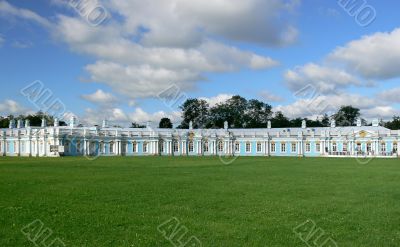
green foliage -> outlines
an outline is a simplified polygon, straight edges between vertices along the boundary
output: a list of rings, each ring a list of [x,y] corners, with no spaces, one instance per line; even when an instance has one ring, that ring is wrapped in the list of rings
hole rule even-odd
[[[333,115],[333,119],[335,119],[337,127],[338,126],[352,126],[356,125],[357,120],[360,116],[360,109],[350,106],[341,106],[341,107],[336,114]]]
[[[139,124],[139,123],[134,122],[132,123],[131,124],[131,128],[146,128],[146,126],[144,125]]]
[[[386,123],[385,122],[385,127],[393,130],[400,130],[400,116],[394,116],[392,121],[390,121]]]
[[[169,129],[173,127],[173,125],[170,119],[168,118],[163,118],[160,120],[159,127],[160,128],[164,128]]]

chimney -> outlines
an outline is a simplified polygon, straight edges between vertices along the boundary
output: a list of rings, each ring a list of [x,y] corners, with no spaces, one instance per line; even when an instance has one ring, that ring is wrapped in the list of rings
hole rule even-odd
[[[306,129],[307,125],[306,127],[306,120],[303,120],[302,123],[302,128],[305,129]]]
[[[358,118],[357,121],[357,127],[362,127],[362,122],[361,118]]]
[[[333,118],[331,121],[331,128],[336,128],[336,122]]]
[[[191,120],[189,123],[189,130],[192,130],[193,128],[193,122]]]
[[[269,129],[273,128],[272,127],[271,121],[268,121],[267,124],[267,128]]]
[[[55,118],[54,121],[54,127],[59,127],[59,122],[58,118]]]
[[[25,128],[29,128],[30,126],[30,120],[28,119],[26,120],[25,121]]]
[[[43,118],[41,124],[41,126],[42,128],[47,127],[47,122],[45,118]]]
[[[13,119],[11,119],[9,123],[9,127],[10,129],[15,128],[15,120]]]
[[[17,128],[22,128],[23,126],[23,119],[22,121],[21,119],[17,121]]]
[[[226,120],[224,123],[224,129],[227,130],[228,128],[228,122]]]
[[[76,127],[76,117],[75,116],[71,116],[70,119],[69,126],[72,128]]]
[[[102,128],[108,128],[109,126],[108,127],[108,122],[105,118],[102,123]]]
[[[378,119],[374,119],[372,122],[372,126],[375,127],[379,127],[379,120]]]

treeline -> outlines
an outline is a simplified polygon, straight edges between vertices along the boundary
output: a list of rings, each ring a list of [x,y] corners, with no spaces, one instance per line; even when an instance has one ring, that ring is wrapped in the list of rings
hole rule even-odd
[[[336,121],[336,126],[355,126],[358,120],[361,116],[360,109],[350,106],[342,106],[334,115],[325,115],[315,120],[304,118],[297,118],[291,119],[284,115],[281,111],[273,112],[271,105],[256,99],[249,100],[237,95],[229,99],[214,106],[210,106],[206,100],[192,98],[185,101],[180,107],[182,114],[182,120],[177,128],[185,129],[189,128],[189,123],[192,122],[194,128],[223,128],[225,120],[229,124],[228,128],[267,128],[270,120],[273,128],[300,127],[305,119],[308,127],[329,127],[332,119]],[[8,128],[11,119],[20,120],[30,120],[30,126],[41,126],[42,119],[45,118],[48,125],[53,125],[55,118],[42,112],[39,112],[35,114],[14,116],[0,117],[0,128]],[[400,130],[400,116],[394,116],[392,120],[386,122],[381,120],[380,125],[393,130]],[[162,118],[159,124],[159,128],[172,128],[173,124],[169,118]],[[131,127],[140,128],[144,128],[147,126],[136,123],[132,123]],[[58,125],[63,126],[68,124],[61,120]],[[362,119],[364,125],[372,125],[363,119]]]
[[[40,127],[42,122],[42,119],[46,119],[47,125],[53,125],[54,123],[54,117],[40,111],[34,114],[16,116],[10,115],[6,117],[1,117],[0,115],[0,128],[8,128],[10,123],[10,120],[17,120],[15,121],[21,120],[25,120],[23,121],[29,120],[30,124],[30,126],[35,127]],[[59,121],[60,126],[64,126],[68,125],[63,121]]]
[[[206,100],[193,98],[185,101],[180,107],[182,111],[182,121],[177,128],[188,128],[191,121],[194,128],[223,128],[225,120],[229,123],[229,128],[267,128],[270,120],[273,128],[297,127],[301,127],[303,120],[306,120],[307,127],[329,127],[331,124],[331,120],[335,120],[337,126],[356,126],[358,120],[361,116],[360,109],[350,106],[343,106],[334,114],[330,116],[326,114],[318,119],[314,120],[305,118],[299,118],[291,119],[284,115],[284,113],[279,111],[275,112],[272,111],[272,106],[266,103],[256,99],[248,100],[240,96],[236,95],[225,101],[211,107]],[[395,130],[400,129],[400,117],[395,116],[392,121],[385,122],[381,120],[379,125]],[[362,119],[363,125],[373,125],[364,119]]]

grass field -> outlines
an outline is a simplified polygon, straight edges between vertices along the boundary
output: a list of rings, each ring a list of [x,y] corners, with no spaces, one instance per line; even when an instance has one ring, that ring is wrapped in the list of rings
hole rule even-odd
[[[181,241],[195,235],[204,246],[319,246],[310,241],[305,244],[292,230],[307,220],[312,221],[340,246],[400,246],[400,160],[374,160],[367,165],[360,165],[354,159],[300,158],[240,158],[230,165],[223,165],[218,158],[162,157],[134,157],[100,158],[91,162],[83,158],[0,158],[0,246],[36,246],[20,231],[23,227],[38,219],[53,232],[47,241],[58,238],[68,246],[175,246],[157,229],[160,224],[174,217],[189,231]]]

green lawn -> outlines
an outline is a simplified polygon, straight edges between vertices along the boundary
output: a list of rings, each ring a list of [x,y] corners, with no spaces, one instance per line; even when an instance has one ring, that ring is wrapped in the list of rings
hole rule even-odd
[[[37,219],[53,231],[47,242],[58,237],[68,246],[174,246],[156,228],[161,224],[175,216],[188,231],[182,241],[194,236],[205,246],[274,246],[295,247],[308,246],[292,231],[295,227],[310,219],[340,246],[400,246],[400,161],[377,159],[366,165],[361,165],[354,159],[300,158],[240,158],[230,165],[223,165],[217,157],[192,158],[188,157],[128,157],[102,158],[92,161],[82,158],[0,158],[0,246],[34,246],[21,231],[23,227]],[[310,239],[309,246],[317,246]]]

